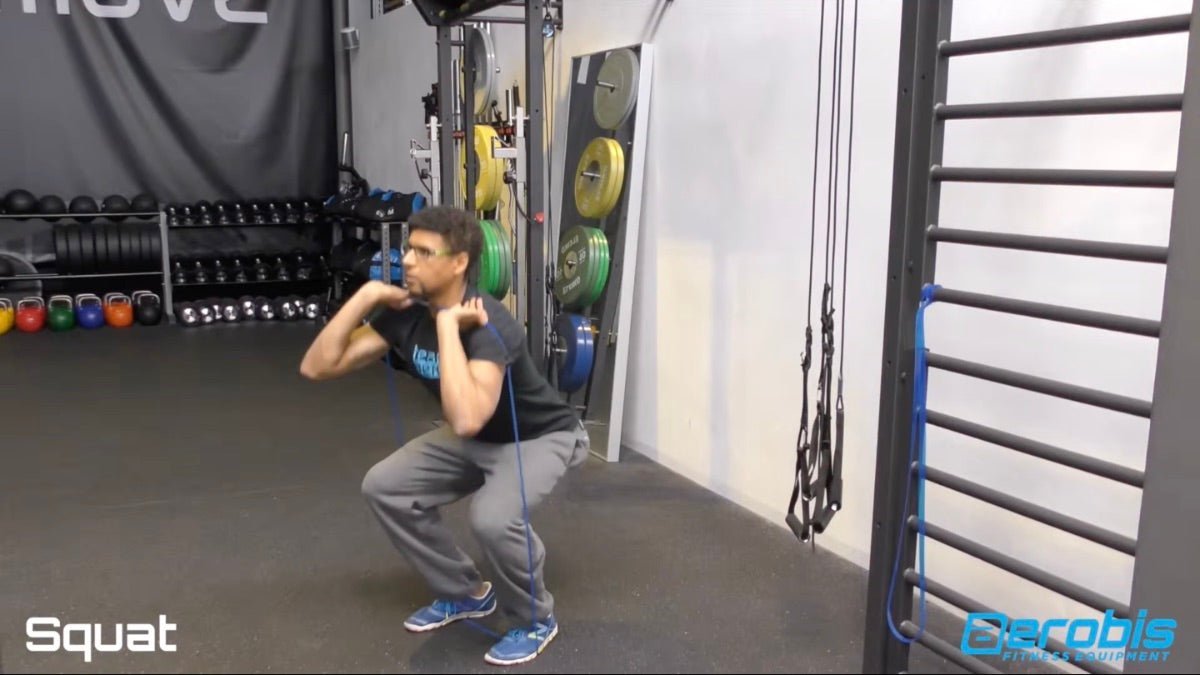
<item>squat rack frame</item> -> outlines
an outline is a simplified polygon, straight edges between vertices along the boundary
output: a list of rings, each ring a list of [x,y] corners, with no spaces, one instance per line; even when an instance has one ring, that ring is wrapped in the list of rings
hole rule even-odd
[[[454,204],[456,184],[455,142],[454,131],[463,131],[464,155],[467,159],[467,186],[473,186],[479,170],[473,149],[474,127],[473,95],[468,95],[468,103],[461,106],[460,116],[456,118],[454,103],[458,95],[453,68],[455,42],[452,37],[452,27],[466,23],[522,23],[525,28],[526,91],[523,102],[528,124],[524,132],[527,178],[525,182],[524,209],[526,215],[526,296],[528,346],[537,368],[544,368],[547,328],[545,297],[548,292],[546,273],[546,234],[554,225],[545,221],[547,187],[544,96],[545,90],[544,18],[551,5],[561,13],[561,0],[526,0],[505,2],[505,6],[523,6],[525,17],[467,15],[450,25],[436,26],[438,89],[438,117],[443,127],[439,137],[439,158],[443,173],[441,184],[441,204]],[[467,67],[463,91],[474,92],[473,75]],[[464,197],[467,209],[474,211],[474,189],[466,189]]]
[[[1200,268],[1200,38],[1200,12],[1188,14],[959,41],[951,40],[952,0],[905,0],[902,10],[893,183],[872,538],[862,673],[897,673],[908,669],[909,647],[890,633],[888,611],[902,635],[972,672],[1000,672],[991,664],[961,651],[959,637],[920,633],[912,618],[914,592],[921,579],[914,567],[918,522],[915,515],[900,521],[900,513],[916,513],[916,490],[904,504],[905,489],[916,469],[908,464],[913,398],[914,326],[923,287],[933,283],[938,244],[971,245],[1166,264],[1161,321],[1147,320],[940,288],[933,296],[937,301],[1158,338],[1153,401],[1145,401],[932,353],[928,366],[1150,419],[1145,470],[1125,467],[930,410],[927,423],[1142,489],[1142,503],[1136,540],[931,468],[926,471],[926,480],[1122,552],[1135,558],[1129,606],[928,522],[925,536],[1082,603],[1126,619],[1145,609],[1148,616],[1175,619],[1176,636],[1168,662],[1124,661],[1124,673],[1173,672],[1200,667],[1200,594],[1200,538],[1186,535],[1186,525],[1200,521],[1200,458],[1193,441],[1196,393],[1200,380]],[[947,105],[948,61],[957,56],[1187,32],[1189,36],[1184,92],[1179,94]],[[943,129],[948,119],[1181,111],[1176,171],[990,169],[942,166]],[[1169,245],[1161,247],[942,228],[938,224],[940,183],[948,181],[1158,188],[1174,188]],[[993,612],[969,596],[926,577],[926,592],[966,612]],[[893,608],[886,605],[897,543],[902,533],[905,541]],[[1094,674],[1120,672],[1105,662],[1071,662]],[[1051,638],[1047,651],[1076,652]]]

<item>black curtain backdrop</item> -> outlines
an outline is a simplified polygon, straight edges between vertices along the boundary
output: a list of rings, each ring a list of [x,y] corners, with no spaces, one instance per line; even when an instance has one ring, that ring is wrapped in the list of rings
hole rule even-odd
[[[0,195],[19,186],[39,196],[54,193],[69,202],[74,195],[102,196],[152,191],[163,202],[189,202],[330,194],[336,183],[336,133],[331,4],[317,0],[0,0],[0,173]]]

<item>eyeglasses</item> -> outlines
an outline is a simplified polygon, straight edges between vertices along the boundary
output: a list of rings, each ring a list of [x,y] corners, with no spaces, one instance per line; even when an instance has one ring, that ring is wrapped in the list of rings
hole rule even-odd
[[[425,247],[413,245],[409,242],[405,243],[405,254],[412,252],[418,260],[426,261],[434,257],[453,255],[453,251],[447,249],[435,250],[429,249]]]

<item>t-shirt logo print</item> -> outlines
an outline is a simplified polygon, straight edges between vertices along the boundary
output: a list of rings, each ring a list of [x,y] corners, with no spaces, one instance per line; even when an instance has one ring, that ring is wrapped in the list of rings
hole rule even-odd
[[[440,374],[438,353],[426,350],[414,345],[412,356],[412,361],[418,373],[422,378],[432,380],[440,379]]]

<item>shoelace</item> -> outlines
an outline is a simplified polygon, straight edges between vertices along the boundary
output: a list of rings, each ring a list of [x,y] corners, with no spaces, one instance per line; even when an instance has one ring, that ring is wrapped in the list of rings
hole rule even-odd
[[[507,641],[518,641],[523,639],[527,636],[532,639],[537,639],[538,637],[537,632],[525,627],[520,628],[515,628],[511,630],[506,634],[504,639]]]
[[[456,612],[457,610],[456,602],[452,600],[440,600],[440,599],[433,602],[432,607],[435,611],[448,617]]]

